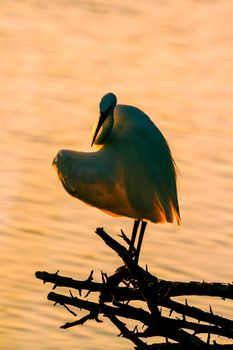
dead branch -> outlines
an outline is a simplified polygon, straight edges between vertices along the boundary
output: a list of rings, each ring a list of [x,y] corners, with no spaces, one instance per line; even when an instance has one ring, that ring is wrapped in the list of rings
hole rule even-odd
[[[113,275],[109,276],[102,272],[102,282],[93,282],[93,270],[85,281],[81,281],[59,275],[58,273],[36,272],[36,277],[44,282],[53,283],[53,290],[58,287],[66,287],[70,289],[69,296],[53,292],[48,293],[48,299],[65,307],[76,319],[60,327],[64,329],[84,324],[90,320],[101,322],[99,315],[107,317],[116,327],[120,331],[120,335],[130,340],[138,350],[148,349],[153,350],[161,349],[168,350],[180,350],[189,349],[212,350],[233,349],[233,344],[218,344],[210,339],[213,334],[226,339],[233,339],[233,321],[220,316],[213,313],[212,308],[207,312],[189,305],[187,301],[183,303],[175,301],[171,297],[193,295],[215,297],[219,297],[223,299],[233,299],[233,284],[198,282],[194,281],[188,282],[176,282],[161,280],[151,274],[148,269],[144,269],[136,264],[126,248],[120,244],[105,232],[101,227],[95,231],[104,241],[113,250],[120,256],[124,263]],[[148,345],[143,339],[148,339],[159,336],[166,338],[165,343]],[[134,330],[130,330],[122,320],[122,317],[127,322],[128,318],[138,323]],[[78,320],[76,314],[71,308],[89,311],[86,315]],[[146,308],[140,308],[128,303],[142,301]],[[90,293],[95,296],[95,301],[85,300]],[[160,310],[161,306],[167,311],[165,317]],[[81,295],[84,290],[87,292],[83,299]],[[138,330],[140,325],[145,327],[143,331]],[[127,237],[123,234],[123,240],[127,243]],[[202,334],[207,336],[207,341],[203,340]],[[78,292],[79,297],[73,295],[74,291]]]

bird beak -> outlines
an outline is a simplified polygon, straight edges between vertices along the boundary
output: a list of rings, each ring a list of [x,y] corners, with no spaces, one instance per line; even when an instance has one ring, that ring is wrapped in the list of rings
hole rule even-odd
[[[101,113],[99,119],[98,124],[95,131],[92,141],[91,146],[92,147],[94,143],[100,129],[106,119],[106,113]]]

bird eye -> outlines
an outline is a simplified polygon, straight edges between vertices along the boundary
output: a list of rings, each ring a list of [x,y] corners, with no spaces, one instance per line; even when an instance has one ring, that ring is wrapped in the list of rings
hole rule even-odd
[[[100,109],[101,116],[102,115],[106,118],[108,116],[112,109],[112,106],[109,106],[105,111],[101,111]]]

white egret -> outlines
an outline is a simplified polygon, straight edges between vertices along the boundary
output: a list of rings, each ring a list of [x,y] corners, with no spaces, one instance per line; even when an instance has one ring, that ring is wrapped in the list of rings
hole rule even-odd
[[[58,175],[64,187],[68,193],[86,203],[114,216],[123,216],[135,219],[130,246],[130,250],[132,253],[140,221],[141,227],[135,257],[137,263],[146,225],[148,221],[156,223],[165,222],[173,222],[174,217],[179,225],[180,218],[176,184],[176,168],[168,144],[160,131],[146,114],[136,107],[117,104],[116,96],[112,93],[108,93],[100,100],[100,116],[93,134],[92,144],[98,145],[98,150],[94,152],[79,152],[71,150],[63,150],[59,151],[53,162],[57,169]]]

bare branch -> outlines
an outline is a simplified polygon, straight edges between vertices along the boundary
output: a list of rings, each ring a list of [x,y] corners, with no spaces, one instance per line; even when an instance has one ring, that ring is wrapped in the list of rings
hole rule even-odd
[[[65,307],[72,315],[77,316],[68,306],[88,311],[87,315],[72,322],[68,322],[60,327],[64,329],[85,324],[89,319],[98,322],[103,322],[98,318],[101,314],[109,319],[116,327],[120,331],[120,335],[129,340],[135,345],[137,350],[218,350],[233,349],[233,343],[221,345],[211,341],[214,335],[219,336],[223,339],[233,339],[233,321],[215,314],[210,306],[208,312],[189,305],[186,298],[184,303],[173,301],[170,297],[186,295],[193,295],[215,297],[233,299],[233,285],[221,283],[193,282],[174,282],[161,280],[149,273],[148,268],[144,269],[136,264],[128,250],[116,241],[101,228],[96,231],[103,241],[122,258],[124,265],[120,267],[110,276],[101,271],[101,283],[93,281],[93,269],[86,280],[81,281],[59,275],[58,271],[52,274],[45,272],[36,272],[36,277],[45,283],[49,282],[53,284],[53,289],[61,287],[69,287],[69,296],[53,292],[48,293],[48,299]],[[165,343],[148,345],[142,339],[149,339],[153,337],[164,337]],[[129,319],[137,323],[131,332],[125,322]],[[144,306],[140,308],[131,303],[141,301]],[[167,317],[163,316],[159,308],[167,309]],[[95,301],[89,301],[85,298],[91,293]],[[208,338],[206,343],[199,335],[204,335]],[[75,290],[79,293],[79,298],[73,294]],[[81,299],[83,290],[85,290],[85,297]],[[122,233],[125,242],[129,239]],[[140,332],[138,325],[143,327]]]

